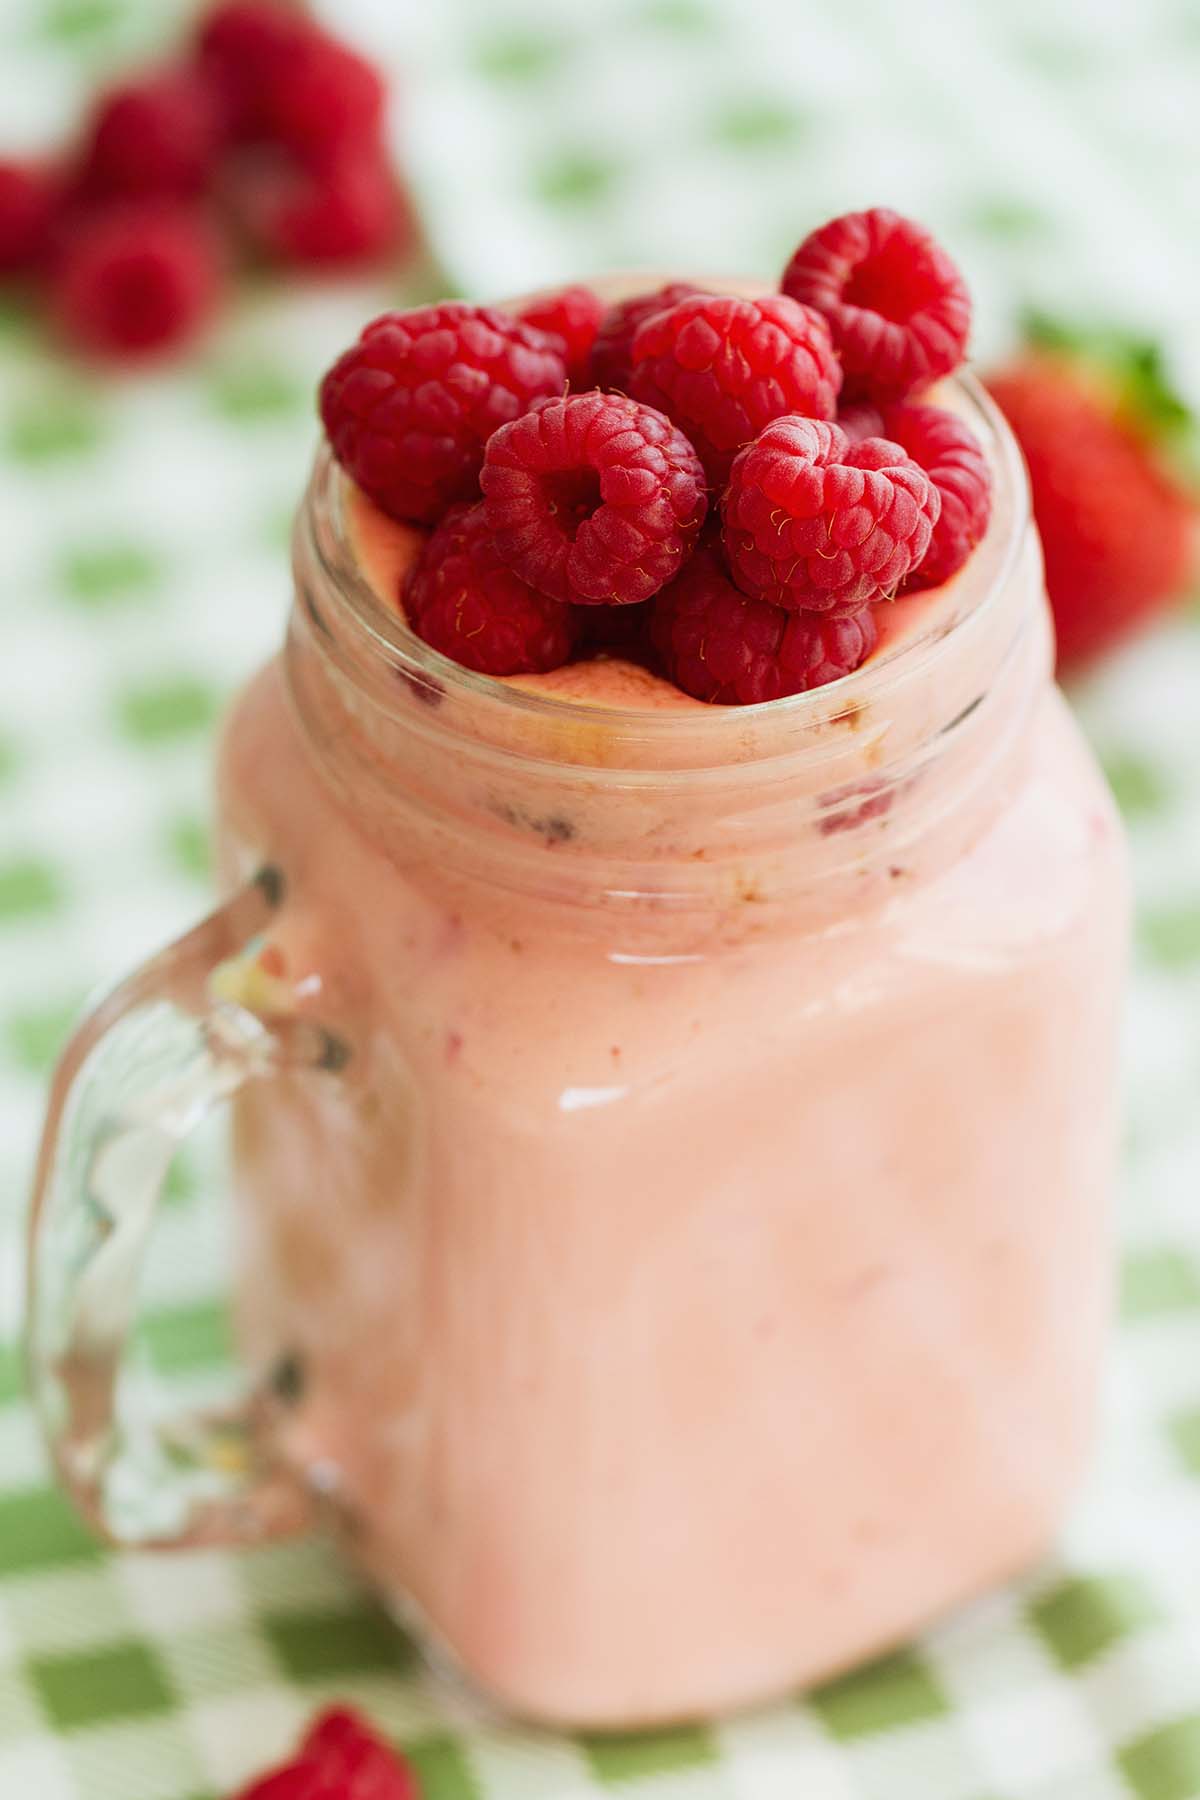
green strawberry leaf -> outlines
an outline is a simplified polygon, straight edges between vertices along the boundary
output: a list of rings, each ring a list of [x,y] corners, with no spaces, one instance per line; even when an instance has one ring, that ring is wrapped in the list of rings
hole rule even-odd
[[[1126,363],[1127,396],[1136,406],[1139,417],[1146,419],[1162,434],[1172,436],[1189,430],[1195,425],[1192,413],[1178,392],[1172,387],[1161,347],[1151,341],[1132,341],[1128,347]]]
[[[1106,323],[1073,324],[1031,307],[1021,315],[1022,336],[1031,347],[1066,357],[1099,374],[1111,388],[1114,412],[1135,431],[1163,454],[1165,464],[1189,487],[1200,485],[1200,422],[1174,385],[1161,346],[1153,340]]]
[[[1059,350],[1072,353],[1083,352],[1089,335],[1078,327],[1044,312],[1033,305],[1022,310],[1019,320],[1021,336],[1029,346],[1050,351]]]

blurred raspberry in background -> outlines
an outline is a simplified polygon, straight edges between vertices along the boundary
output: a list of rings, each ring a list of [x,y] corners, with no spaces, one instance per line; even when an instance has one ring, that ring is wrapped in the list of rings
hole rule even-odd
[[[24,289],[64,342],[94,357],[141,359],[179,349],[193,340],[213,316],[231,270],[252,265],[326,271],[405,261],[416,251],[417,227],[406,192],[391,164],[385,138],[387,91],[382,75],[363,57],[284,0],[226,0],[204,14],[177,62],[124,77],[98,96],[76,142],[51,163],[0,162],[0,282]]]

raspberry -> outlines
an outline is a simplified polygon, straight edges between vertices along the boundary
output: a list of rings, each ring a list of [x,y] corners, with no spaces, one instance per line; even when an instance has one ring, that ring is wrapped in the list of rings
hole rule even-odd
[[[200,65],[222,97],[230,129],[242,140],[266,140],[305,155],[325,153],[349,141],[363,142],[379,132],[387,93],[381,76],[370,63],[291,6],[271,4],[268,0],[228,0],[208,14],[197,36]]]
[[[927,475],[897,445],[876,437],[852,443],[838,425],[791,416],[774,422],[736,458],[723,502],[723,538],[734,580],[745,593],[790,609],[849,614],[874,601],[892,597],[901,581],[925,557],[940,510],[940,496]]]
[[[188,70],[167,69],[112,89],[100,100],[90,124],[77,177],[77,190],[84,200],[156,196],[190,199],[203,192],[212,175],[222,136],[219,105],[211,88]]]
[[[977,437],[961,420],[942,408],[926,405],[898,405],[884,411],[881,436],[899,445],[926,472],[941,497],[941,508],[927,554],[906,580],[909,587],[929,587],[941,584],[963,566],[987,529],[991,506],[991,471]]]
[[[38,165],[0,161],[0,278],[31,273],[38,267],[48,249],[58,202],[58,185],[51,171]]]
[[[686,692],[699,699],[720,704],[753,704],[812,689],[854,671],[875,646],[877,630],[869,607],[845,618],[794,612],[746,596],[731,584],[714,547],[703,546],[675,579],[654,601],[653,641],[671,678]]]
[[[702,469],[691,444],[662,413],[622,396],[594,391],[543,402],[495,434],[487,445],[481,479],[487,516],[502,558],[525,580],[555,599],[583,604],[629,604],[645,600],[671,579],[693,547],[708,508]]]
[[[252,152],[231,187],[233,211],[252,244],[271,259],[293,266],[327,267],[366,264],[412,248],[417,230],[408,201],[381,149],[369,144],[345,146],[318,169],[307,168],[289,156],[259,156]]]
[[[199,67],[219,94],[229,127],[240,137],[253,134],[261,125],[262,98],[279,71],[297,51],[314,28],[308,19],[292,6],[268,0],[228,0],[213,7],[201,20],[195,41]]]
[[[294,1761],[252,1783],[241,1795],[239,1800],[419,1800],[419,1790],[414,1771],[380,1740],[368,1726],[349,1709],[339,1708],[324,1713],[306,1736]]]
[[[433,533],[411,574],[404,597],[405,610],[413,630],[432,647],[466,667],[496,676],[545,671],[562,666],[571,654],[576,634],[574,610],[532,589],[508,568],[499,556],[481,504],[453,507]]]
[[[485,442],[498,427],[526,412],[535,399],[562,391],[566,379],[562,356],[546,335],[493,309],[449,302],[376,318],[326,375],[320,390],[320,413],[337,460],[360,487],[392,517],[432,523],[454,501],[475,498]]]
[[[920,226],[888,209],[881,208],[837,217],[805,239],[789,261],[781,285],[785,293],[816,308],[827,318],[844,371],[846,399],[897,400],[953,371],[963,359],[970,327],[970,299],[961,275],[949,257]]]
[[[632,344],[638,328],[648,318],[699,292],[694,286],[682,282],[667,285],[651,292],[634,296],[609,308],[603,316],[593,345],[587,377],[587,385],[628,393],[632,376]]]
[[[355,51],[312,26],[272,62],[258,97],[256,127],[262,136],[301,155],[320,156],[347,144],[378,140],[386,101],[386,86],[380,73]]]
[[[634,337],[632,391],[637,398],[664,411],[691,438],[714,485],[725,481],[735,453],[773,420],[787,413],[832,418],[841,378],[826,324],[816,312],[782,295],[756,300],[697,294],[644,321]]]
[[[80,348],[100,355],[137,356],[167,351],[192,337],[214,310],[221,286],[221,246],[205,222],[188,211],[145,203],[106,210],[78,225],[65,245],[53,276],[51,306],[62,334]]]
[[[576,285],[567,287],[533,301],[521,309],[518,315],[523,321],[562,340],[568,379],[572,388],[589,386],[588,371],[590,356],[604,310],[603,301],[586,286]]]

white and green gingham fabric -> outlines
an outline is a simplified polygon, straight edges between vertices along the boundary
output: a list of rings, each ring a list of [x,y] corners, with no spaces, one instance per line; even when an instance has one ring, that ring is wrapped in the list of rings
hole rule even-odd
[[[1183,616],[1116,662],[1077,700],[1127,814],[1134,845],[1140,921],[1127,1059],[1121,1314],[1097,1465],[1056,1560],[887,1661],[812,1696],[727,1722],[638,1738],[570,1739],[484,1722],[442,1693],[324,1544],[157,1560],[101,1553],[54,1493],[22,1398],[17,1344],[21,1216],[47,1071],[80,1000],[206,905],[206,767],[220,703],[279,637],[288,596],[285,530],[314,435],[310,394],[319,371],[366,315],[405,290],[382,283],[250,293],[191,363],[157,378],[97,379],[52,357],[15,313],[0,328],[0,1789],[0,1800],[216,1800],[284,1750],[319,1703],[338,1695],[360,1703],[413,1754],[434,1800],[1006,1800],[1191,1800],[1200,1794],[1200,665],[1200,616]],[[1200,245],[1194,181],[1200,12],[1191,2],[912,0],[588,0],[337,0],[335,18],[405,74],[398,122],[447,283],[489,296],[616,265],[772,271],[807,227],[846,205],[890,201],[931,221],[972,274],[986,350],[1020,303],[1120,318],[1164,338],[1193,400],[1200,399]],[[164,0],[4,0],[0,7],[0,132],[32,145],[64,126],[97,73],[168,38],[181,8]],[[143,1350],[155,1377],[187,1397],[205,1391],[225,1362],[220,1212],[207,1191],[220,1166],[199,1155],[176,1172],[148,1284]]]

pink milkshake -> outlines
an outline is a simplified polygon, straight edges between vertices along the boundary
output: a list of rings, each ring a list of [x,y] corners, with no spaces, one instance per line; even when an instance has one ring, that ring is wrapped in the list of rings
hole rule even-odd
[[[619,659],[505,683],[457,669],[410,637],[396,595],[419,534],[383,521],[322,461],[296,533],[298,597],[286,655],[252,683],[228,723],[219,769],[224,865],[230,883],[269,861],[287,884],[269,946],[297,993],[354,1051],[340,1082],[251,1089],[238,1102],[242,1337],[251,1366],[304,1371],[278,1443],[343,1516],[354,1552],[394,1603],[508,1709],[593,1727],[661,1721],[736,1706],[820,1679],[895,1642],[958,1601],[1029,1563],[1053,1536],[1085,1455],[1109,1292],[1115,1030],[1127,930],[1123,845],[1108,795],[1050,679],[1049,633],[1021,468],[1004,427],[973,387],[954,392],[993,457],[997,499],[990,533],[959,578],[894,610],[872,661],[844,682],[762,708],[707,708]]]
[[[396,1613],[506,1710],[570,1727],[630,1727],[724,1711],[817,1682],[898,1643],[955,1604],[1029,1564],[1053,1538],[1087,1454],[1110,1291],[1116,1042],[1128,928],[1120,825],[1099,774],[1052,681],[1049,621],[1023,469],[1007,427],[969,378],[937,390],[983,444],[994,477],[991,525],[963,568],[938,588],[877,606],[879,644],[854,674],[764,705],[706,705],[617,649],[543,673],[497,680],[439,654],[408,628],[404,586],[428,534],[380,513],[323,450],[296,524],[296,598],[285,650],[248,685],[226,723],[217,772],[220,867],[231,904],[128,982],[77,1034],[56,1079],[35,1211],[31,1332],[43,1414],[63,1476],[88,1515],[120,1542],[197,1542],[277,1529],[298,1496],[314,1496]],[[239,1335],[261,1404],[251,1438],[271,1479],[229,1479],[229,1441],[199,1427],[164,1469],[119,1417],[114,1394],[155,1185],[197,1110],[235,1093]]]

